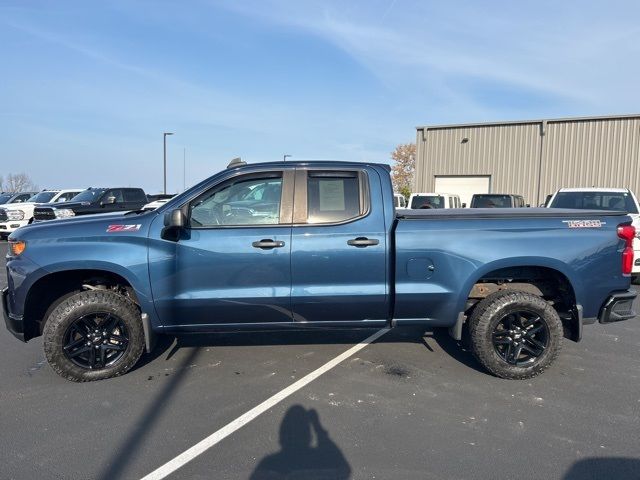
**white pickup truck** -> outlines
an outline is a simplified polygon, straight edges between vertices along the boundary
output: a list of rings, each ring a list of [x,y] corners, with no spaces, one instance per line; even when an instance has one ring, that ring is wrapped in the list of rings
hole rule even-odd
[[[616,188],[560,188],[550,199],[547,204],[547,208],[558,208],[587,209],[592,210],[596,209],[614,211],[625,211],[632,219],[632,225],[636,228],[636,232],[640,232],[640,206],[634,193],[630,189]],[[640,279],[640,237],[640,233],[636,233],[636,237],[633,244],[634,252],[634,264],[632,270],[632,276],[636,284]]]
[[[14,204],[8,204],[0,206],[0,238],[7,236],[18,228],[30,224],[33,218],[35,206],[41,204],[55,203],[68,201],[85,189],[66,189],[64,190],[44,190],[28,198],[26,202]]]

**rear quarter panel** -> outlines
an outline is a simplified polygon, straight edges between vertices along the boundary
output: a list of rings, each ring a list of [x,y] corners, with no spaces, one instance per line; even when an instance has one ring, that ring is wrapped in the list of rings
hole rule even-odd
[[[496,269],[520,266],[539,266],[554,269],[567,277],[586,318],[597,316],[603,302],[612,291],[625,290],[629,287],[629,279],[621,275],[621,254],[624,244],[616,235],[617,225],[631,219],[627,217],[602,217],[603,226],[596,228],[570,228],[563,221],[571,218],[439,219],[399,219],[396,231],[396,295],[394,319],[426,318],[435,326],[449,326],[455,323],[458,313],[464,310],[470,289],[479,279]]]

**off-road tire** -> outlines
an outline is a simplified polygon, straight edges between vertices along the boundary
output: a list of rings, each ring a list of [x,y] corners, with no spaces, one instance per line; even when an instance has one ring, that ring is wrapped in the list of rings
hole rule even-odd
[[[138,307],[127,298],[117,293],[106,290],[91,290],[80,292],[70,296],[58,304],[48,315],[43,331],[44,351],[49,364],[57,374],[71,381],[80,382],[85,382],[105,379],[121,375],[129,371],[137,362],[141,356],[145,345],[143,328]],[[68,328],[80,317],[100,312],[112,313],[118,317],[126,327],[128,335],[128,346],[117,362],[107,367],[94,370],[83,368],[72,362],[66,355],[64,351],[64,338]]]
[[[555,361],[561,349],[563,337],[563,326],[558,314],[552,306],[543,299],[535,295],[519,291],[499,291],[485,298],[475,307],[468,321],[472,353],[489,372],[498,377],[506,379],[527,379],[539,375]],[[548,329],[548,346],[544,351],[531,365],[524,367],[510,364],[498,355],[494,347],[493,334],[497,325],[505,316],[520,311],[534,312],[546,325]]]

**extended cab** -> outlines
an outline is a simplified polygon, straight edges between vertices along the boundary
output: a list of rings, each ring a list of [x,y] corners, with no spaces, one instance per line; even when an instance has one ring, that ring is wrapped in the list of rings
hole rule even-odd
[[[636,237],[633,244],[634,254],[634,262],[632,270],[632,275],[636,284],[640,281],[640,207],[636,196],[631,190],[622,188],[593,188],[564,188],[560,189],[552,195],[547,204],[547,208],[559,208],[592,209],[612,211],[621,211],[627,213],[632,220],[632,224],[636,229]]]
[[[32,222],[35,207],[39,204],[52,204],[69,201],[83,190],[81,189],[68,189],[64,190],[44,190],[28,198],[26,202],[0,206],[0,236],[5,236],[11,233],[17,229]]]
[[[146,203],[148,203],[146,195],[142,189],[138,188],[90,188],[80,193],[70,201],[50,206],[48,205],[36,206],[34,213],[34,221],[39,222],[49,220],[73,217],[82,215],[115,212],[122,212],[142,209]]]
[[[396,210],[387,165],[339,162],[285,162],[244,165],[235,164],[149,212],[134,211],[121,215],[82,217],[29,225],[11,234],[7,264],[8,286],[2,294],[7,329],[24,342],[42,334],[46,358],[57,373],[73,381],[97,380],[123,374],[133,367],[145,349],[151,351],[157,335],[240,330],[419,327],[446,327],[458,341],[467,332],[472,351],[487,371],[504,378],[525,379],[541,373],[557,357],[564,335],[579,341],[585,324],[634,318],[629,257],[635,230],[624,212],[550,209]]]

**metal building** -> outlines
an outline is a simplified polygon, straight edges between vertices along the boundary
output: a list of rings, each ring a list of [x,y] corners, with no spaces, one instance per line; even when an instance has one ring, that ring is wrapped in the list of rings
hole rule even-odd
[[[534,207],[543,202],[546,196],[563,187],[608,187],[629,188],[640,195],[640,115],[629,115],[450,125],[417,127],[415,192],[459,193],[462,201],[468,204],[473,193],[497,193],[520,194]]]

